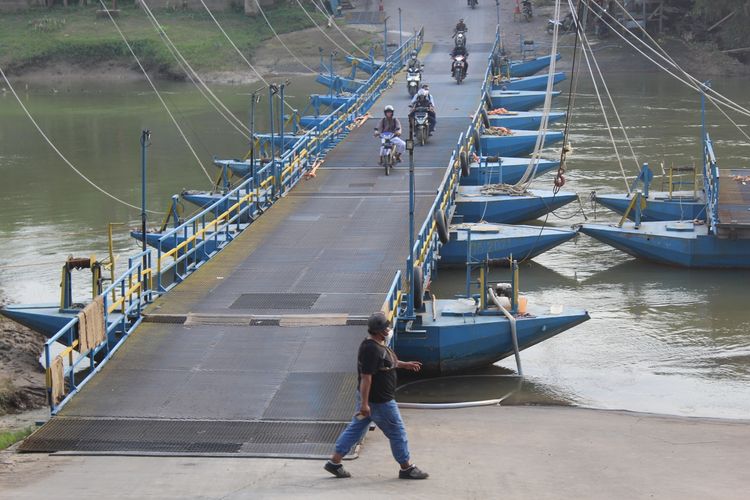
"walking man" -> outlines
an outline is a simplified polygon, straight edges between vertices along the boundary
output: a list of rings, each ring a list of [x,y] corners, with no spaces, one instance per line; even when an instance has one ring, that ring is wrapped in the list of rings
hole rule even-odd
[[[334,454],[323,468],[338,478],[347,478],[352,476],[343,467],[341,460],[353,447],[363,439],[369,428],[370,422],[374,422],[389,439],[393,456],[400,466],[399,479],[426,479],[429,475],[411,463],[405,427],[395,400],[395,391],[397,383],[396,368],[418,372],[422,366],[420,362],[404,362],[397,359],[396,354],[387,346],[393,333],[385,313],[378,312],[371,315],[368,320],[368,336],[360,345],[358,355],[358,375],[357,412],[349,424],[336,441]]]

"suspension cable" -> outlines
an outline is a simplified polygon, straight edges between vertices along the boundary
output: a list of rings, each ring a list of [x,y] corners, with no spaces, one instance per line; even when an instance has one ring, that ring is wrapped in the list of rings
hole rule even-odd
[[[224,29],[215,17],[212,12],[206,4],[204,0],[199,0],[202,5],[213,21],[236,52],[245,63],[267,87],[270,86],[269,82],[259,73],[257,69],[253,66]],[[291,110],[296,111],[288,102],[283,103]]]
[[[610,137],[615,153],[628,193],[629,195],[631,192],[627,177],[611,127],[601,95],[598,86],[597,80],[592,68],[586,48],[590,51],[591,47],[579,21],[578,12],[573,11],[572,0],[567,0],[571,9],[577,29],[577,33],[580,32],[580,37],[582,53],[591,77],[594,88],[595,94],[599,103],[608,133]],[[591,57],[595,57],[592,52]]]
[[[628,18],[636,24],[641,31],[656,48],[661,53],[662,57],[668,61],[674,68],[678,70],[691,81],[699,85],[701,89],[706,90],[705,86],[676,63],[676,62],[662,46],[649,34],[647,30],[636,21],[627,9],[618,1],[614,0],[617,6],[624,11]],[[711,103],[746,139],[750,141],[750,137],[724,110],[724,109],[717,104],[712,96],[708,95],[708,98]],[[725,97],[717,91],[709,87],[707,92],[712,92],[722,97]],[[733,103],[730,99],[726,98],[726,100]],[[653,51],[655,50],[646,44]]]
[[[352,56],[352,54],[341,46],[322,29],[310,14],[304,7],[300,1],[296,0],[296,2],[310,20],[325,37],[336,46],[336,47],[347,55]]]
[[[746,109],[730,99],[714,90],[704,86],[696,79],[688,74],[688,81],[687,81],[664,66],[637,47],[626,37],[613,28],[614,27],[597,12],[590,8],[594,15],[595,15],[619,37],[645,58],[670,75],[693,90],[699,92],[707,90],[717,95],[718,99],[707,95],[707,98],[714,99],[721,105],[746,116],[750,116],[750,110]],[[674,66],[681,72],[685,73],[679,66],[665,59],[665,57],[643,41],[636,37],[636,40],[669,64]],[[616,25],[629,32],[630,30],[621,23],[610,14],[606,13],[609,17],[613,19]],[[584,0],[588,2],[591,0]]]
[[[99,1],[102,7],[115,27],[117,31],[141,70],[149,84],[159,100],[184,141],[199,165],[210,182],[213,181],[211,177],[201,161],[198,155],[187,138],[181,127],[169,108],[139,59],[135,53],[131,45],[127,39],[112,15],[102,0]]]
[[[292,52],[290,48],[286,44],[280,37],[277,32],[272,25],[261,6],[258,0],[254,0],[263,18],[275,37],[291,56],[301,65],[308,71],[315,73],[317,72],[306,64]]]
[[[52,141],[46,134],[34,118],[18,95],[2,68],[0,66],[0,75],[16,100],[24,112],[35,128],[45,141],[67,166],[73,170],[74,172],[95,189],[111,199],[130,208],[140,211],[141,207],[129,203],[119,198],[98,185],[72,164],[68,159]],[[147,210],[149,213],[162,215],[162,212]]]
[[[329,21],[344,38],[358,51],[363,55],[367,57],[370,55],[363,50],[342,30],[331,16],[323,9],[319,6],[317,0],[312,0],[313,5],[323,14],[329,18]]]
[[[190,80],[209,103],[233,128],[245,138],[250,140],[249,128],[229,110],[226,106],[215,94],[201,78],[172,41],[158,21],[145,0],[140,1],[149,20],[161,37],[170,52],[185,72]]]
[[[513,188],[517,189],[521,186],[521,192],[525,192],[533,181],[539,164],[541,148],[543,149],[549,124],[549,115],[552,103],[552,93],[554,82],[554,75],[556,68],[556,57],[558,45],[558,33],[559,23],[555,23],[553,30],[553,36],[550,51],[550,60],[545,91],[545,97],[540,125],[531,159],[522,177]],[[554,8],[553,19],[559,20],[560,14],[560,0],[556,0]]]

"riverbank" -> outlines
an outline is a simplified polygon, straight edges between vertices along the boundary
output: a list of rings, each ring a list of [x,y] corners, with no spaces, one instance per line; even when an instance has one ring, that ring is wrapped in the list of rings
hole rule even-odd
[[[143,79],[142,74],[110,19],[96,16],[96,6],[88,6],[29,10],[21,13],[0,13],[0,64],[10,76],[27,81],[42,82],[93,80],[100,81],[122,81]],[[309,67],[317,70],[319,61],[318,47],[323,47],[325,55],[336,48],[328,37],[347,50],[357,51],[350,42],[334,28],[327,27],[325,18],[308,6],[310,14],[321,28],[316,27],[296,2],[265,9],[268,19],[283,41],[302,63],[293,59],[271,31],[263,17],[251,18],[240,12],[217,12],[213,15],[235,44],[261,74],[293,74],[310,72]],[[192,11],[153,9],[154,16],[175,45],[205,81],[217,83],[247,83],[259,79],[237,53],[207,13]],[[148,72],[159,79],[184,80],[186,75],[143,11],[132,4],[123,4],[116,20]],[[372,34],[365,30],[343,26],[342,30],[357,45],[367,50],[372,42]]]
[[[665,35],[655,37],[658,43],[676,62],[684,70],[699,79],[721,76],[739,76],[750,75],[750,66],[720,51],[715,45],[708,42],[687,41],[676,36]],[[597,60],[606,76],[620,73],[641,72],[647,73],[663,71],[615,34],[611,34],[601,39],[588,32],[588,39],[592,46]],[[519,38],[536,41],[540,55],[548,49],[552,37],[546,31],[548,20],[553,17],[553,6],[536,6],[534,18],[529,22],[514,22],[513,14],[514,2],[501,2],[501,26],[506,46],[514,54],[518,54]],[[560,51],[567,55],[572,53],[572,49],[575,39],[575,33],[562,34],[559,40]],[[630,37],[631,42],[650,56],[655,56]],[[566,66],[570,63],[570,57],[561,63]],[[563,15],[567,10],[563,5]]]
[[[0,317],[0,430],[7,429],[13,429],[25,426],[27,422],[22,420],[12,425],[6,425],[3,416],[40,408],[46,404],[46,394],[44,380],[44,373],[39,364],[38,359],[40,354],[43,350],[44,338],[40,335],[4,317]]]
[[[741,445],[750,437],[750,422],[665,417],[646,414],[566,408],[512,407],[487,407],[444,411],[403,411],[414,461],[432,475],[427,481],[406,482],[398,480],[387,440],[379,431],[370,432],[358,459],[344,464],[354,477],[344,480],[335,479],[322,469],[323,460],[199,458],[193,457],[144,457],[21,455],[8,451],[0,453],[0,486],[5,498],[42,498],[50,493],[82,500],[98,498],[105,493],[110,498],[216,499],[265,498],[343,498],[398,495],[413,498],[599,498],[618,499],[663,498],[739,499],[745,497],[750,481],[739,465],[750,461],[750,448]]]

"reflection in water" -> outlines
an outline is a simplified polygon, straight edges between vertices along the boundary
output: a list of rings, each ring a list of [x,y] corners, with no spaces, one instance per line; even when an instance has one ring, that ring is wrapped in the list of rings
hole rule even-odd
[[[507,402],[549,402],[702,416],[750,417],[750,318],[745,304],[750,272],[689,271],[644,263],[582,235],[521,267],[521,288],[531,301],[587,307],[593,319],[521,354],[527,379]],[[4,216],[0,221],[0,289],[16,301],[56,301],[60,266],[68,254],[106,253],[105,226],[110,221],[137,227],[139,214],[114,204],[84,184],[40,140],[10,95],[0,95],[0,174]],[[153,145],[149,151],[148,205],[154,209],[165,209],[171,195],[185,188],[207,188],[208,182],[145,84],[119,84],[115,87],[58,89],[33,88],[22,96],[43,127],[71,160],[96,182],[132,203],[140,204],[139,134],[142,128],[152,129]],[[648,160],[657,172],[672,165],[696,165],[700,156],[699,97],[661,75],[624,73],[609,82],[638,159],[629,158],[628,148],[621,142],[627,176],[634,176],[640,163]],[[594,214],[588,201],[590,192],[622,192],[625,185],[604,131],[604,124],[591,89],[581,80],[573,118],[566,189],[580,193],[587,214],[600,222],[616,222],[618,217],[599,207]],[[162,83],[183,127],[207,165],[213,155],[240,157],[246,153],[246,141],[223,122],[190,85]],[[430,380],[402,388],[398,398],[431,401],[486,399],[487,394],[504,394],[517,378],[476,377],[469,379]],[[721,166],[748,167],[748,147],[718,113],[709,112],[708,123]],[[450,297],[464,290],[464,271],[442,270],[432,289],[438,297]],[[247,117],[249,88],[215,86],[215,90],[239,118]],[[303,108],[309,93],[322,90],[308,78],[295,80],[289,90],[295,107]],[[744,79],[723,78],[716,89],[747,106]],[[584,221],[573,203],[548,218],[547,224],[561,227]],[[116,233],[115,248],[124,257],[137,250],[124,228]],[[551,190],[552,176],[540,178],[533,187]],[[508,269],[496,268],[491,279],[508,281]],[[507,376],[515,367],[512,358],[499,363]],[[267,129],[264,110],[258,112],[258,130]],[[43,263],[36,267],[8,267],[33,262]]]
[[[397,389],[397,399],[399,403],[441,404],[480,403],[495,400],[501,405],[568,405],[577,403],[569,394],[562,394],[554,388],[531,378],[519,378],[508,370],[497,367],[483,371],[488,373],[476,373],[468,375],[451,376],[407,381]]]

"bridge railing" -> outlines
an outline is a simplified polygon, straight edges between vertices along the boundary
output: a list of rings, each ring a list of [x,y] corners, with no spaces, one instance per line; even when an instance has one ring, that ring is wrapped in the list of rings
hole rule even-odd
[[[404,54],[421,47],[424,31],[420,30],[387,58],[386,63],[371,76],[358,92],[357,99],[332,111],[329,116],[301,137],[280,157],[262,166],[218,200],[177,226],[159,235],[156,247],[134,255],[129,260],[128,269],[103,292],[105,341],[84,352],[79,352],[79,320],[75,316],[49,340],[45,343],[45,363],[48,395],[52,413],[56,414],[106,363],[132,331],[143,321],[143,308],[156,297],[178,284],[229,243],[264,210],[297,184],[309,170],[314,162],[322,158],[338,139],[348,134],[391,82],[394,71],[403,65]],[[69,346],[58,356],[69,360],[62,373],[63,382],[57,380],[55,385],[62,383],[61,398],[53,397],[53,369],[53,365],[58,366],[53,359],[52,345],[59,340]],[[87,372],[76,375],[75,370],[84,363],[88,363]]]
[[[710,231],[715,234],[717,225],[720,221],[719,216],[719,198],[720,176],[719,169],[713,148],[713,144],[707,132],[704,141],[703,176],[704,174],[704,187],[706,194],[706,209]]]
[[[491,90],[492,72],[492,56],[501,47],[501,37],[497,29],[494,44],[488,59],[488,64],[480,91],[480,97],[478,106],[466,131],[459,136],[456,146],[452,152],[445,174],[441,182],[434,201],[428,212],[425,220],[419,230],[415,235],[415,243],[411,253],[407,258],[407,267],[414,259],[414,265],[421,266],[425,285],[429,282],[437,267],[438,254],[441,244],[438,237],[436,219],[441,216],[450,217],[454,208],[456,196],[460,182],[462,164],[470,165],[472,151],[478,146],[476,142],[482,127],[482,112],[486,98]],[[402,277],[400,271],[393,279],[383,308],[395,316],[402,301],[403,292]],[[408,294],[412,291],[407,289]]]

